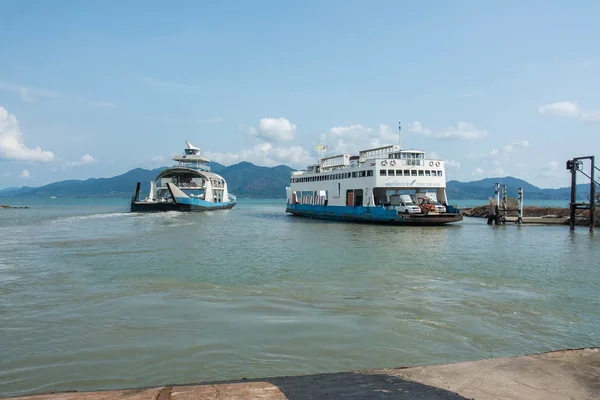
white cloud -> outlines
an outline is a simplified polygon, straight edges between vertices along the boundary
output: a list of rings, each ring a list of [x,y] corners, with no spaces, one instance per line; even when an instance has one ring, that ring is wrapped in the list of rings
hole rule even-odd
[[[364,148],[384,146],[398,143],[399,137],[398,133],[394,131],[391,127],[385,124],[380,124],[378,130],[359,124],[353,124],[355,125],[341,126],[331,128],[328,135],[322,135],[322,141],[331,143],[325,143],[333,154],[346,153],[356,153]],[[329,141],[325,138],[329,136]]]
[[[483,130],[477,129],[473,124],[465,122],[459,122],[456,127],[448,127],[446,130],[435,135],[436,138],[441,139],[479,139],[483,138],[487,136],[487,131]]]
[[[437,152],[433,151],[426,154],[426,158],[433,159],[440,159],[440,158]]]
[[[582,115],[584,122],[589,123],[600,123],[600,109],[595,109],[597,110],[593,110],[585,112]]]
[[[249,130],[249,134],[265,141],[274,141],[276,142],[290,140],[294,139],[297,126],[289,121],[288,119],[282,118],[262,118],[259,123],[259,127],[258,129],[251,127]]]
[[[210,159],[225,165],[229,165],[244,161],[263,166],[274,166],[284,164],[295,167],[299,167],[303,168],[307,165],[315,161],[309,152],[300,146],[288,146],[290,147],[277,146],[269,142],[261,142],[249,149],[245,149],[237,153],[227,153],[206,151],[205,155]]]
[[[500,149],[493,149],[490,153],[491,156],[497,156],[506,155],[515,151],[516,150],[526,148],[530,146],[530,145],[529,141],[525,140],[520,140],[520,141],[505,145]]]
[[[39,147],[31,149],[26,146],[22,140],[22,135],[19,129],[16,117],[8,112],[4,107],[0,106],[0,160],[34,162],[39,162],[43,163],[55,160],[55,155],[49,151],[44,151]]]
[[[582,62],[578,65],[581,67],[588,68],[594,65],[594,62],[590,60],[587,60]]]
[[[31,177],[31,176],[28,170],[26,169],[24,170],[20,173],[19,178],[27,179]]]
[[[562,116],[567,117],[575,117],[579,116],[580,112],[578,107],[576,103],[565,101],[548,104],[538,106],[538,113],[542,115]]]
[[[472,175],[476,176],[480,176],[483,175],[484,171],[484,170],[478,167],[476,167],[472,174]]]
[[[507,175],[503,168],[499,167],[495,169],[494,168],[493,174],[494,176],[503,177]]]
[[[86,154],[79,158],[81,159],[72,162],[68,162],[64,165],[67,167],[74,167],[81,166],[89,164],[93,164],[97,163],[97,160],[92,156],[88,154]]]
[[[113,108],[117,107],[113,103],[102,101],[91,100],[78,96],[71,96],[49,90],[31,87],[0,81],[0,90],[11,92],[18,94],[22,100],[29,103],[38,101],[42,99],[64,99],[86,103],[92,106],[102,108]]]
[[[425,136],[430,136],[432,135],[432,131],[423,127],[422,123],[420,121],[416,121],[408,124],[408,130],[409,132],[421,134]]]
[[[460,162],[455,160],[445,160],[445,166],[449,168],[454,168],[459,169],[460,167]]]
[[[540,167],[538,176],[546,178],[565,178],[567,175],[567,171],[559,169],[559,163],[556,161],[550,161]]]
[[[600,123],[600,109],[585,111],[580,110],[576,103],[568,102],[558,102],[555,103],[544,105],[538,107],[538,113],[544,115],[550,115],[564,117],[579,117],[586,123]]]
[[[466,122],[460,122],[455,126],[450,126],[444,130],[435,132],[430,129],[424,128],[423,124],[419,121],[416,121],[408,125],[408,131],[414,133],[420,134],[424,136],[431,137],[441,140],[452,139],[459,139],[474,140],[483,138],[487,136],[487,131],[476,128],[473,124]]]

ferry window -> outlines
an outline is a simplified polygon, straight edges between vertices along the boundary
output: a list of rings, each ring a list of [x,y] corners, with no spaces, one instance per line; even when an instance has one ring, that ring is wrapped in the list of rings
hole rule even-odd
[[[366,175],[366,171],[360,171],[359,174],[360,177],[365,177]]]
[[[388,176],[394,176],[395,174],[394,175],[394,170],[388,170],[387,172]]]
[[[352,172],[352,177],[355,178],[359,175],[358,174],[357,172]]]
[[[404,170],[404,176],[410,176],[410,171],[408,170]]]
[[[411,176],[417,176],[417,171],[415,170],[411,170]]]
[[[430,176],[430,170],[425,170],[425,176]]]
[[[396,176],[402,176],[402,170],[396,170]]]
[[[373,170],[368,170],[367,172],[367,176],[373,176]]]
[[[438,171],[438,176],[441,177],[442,175],[442,171]]]
[[[381,171],[380,169],[380,176],[385,176],[387,175],[387,171],[382,169]]]
[[[419,176],[424,176],[424,171],[423,170],[419,170],[418,173]]]

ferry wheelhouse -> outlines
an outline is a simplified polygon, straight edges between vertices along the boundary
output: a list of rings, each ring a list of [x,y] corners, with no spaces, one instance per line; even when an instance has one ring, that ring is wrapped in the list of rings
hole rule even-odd
[[[399,225],[441,225],[461,221],[462,217],[459,208],[448,205],[445,176],[444,160],[425,158],[425,152],[417,150],[401,150],[398,144],[359,151],[359,155],[343,154],[318,159],[316,164],[308,166],[307,170],[291,172],[290,186],[286,188],[287,196],[287,212],[298,216],[343,221],[380,223]]]
[[[148,196],[140,200],[140,189],[141,183],[137,182],[131,204],[131,212],[182,211],[209,211],[225,209],[230,209],[236,205],[236,197],[228,192],[226,180],[220,175],[210,172],[209,160],[200,154],[201,150],[186,141],[187,147],[182,155],[176,155],[173,159],[177,164],[160,172],[154,180],[150,182],[150,188]]]

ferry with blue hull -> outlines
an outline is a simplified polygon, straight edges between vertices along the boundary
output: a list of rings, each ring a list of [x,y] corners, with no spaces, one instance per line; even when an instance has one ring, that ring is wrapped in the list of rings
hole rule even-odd
[[[131,212],[189,211],[194,211],[198,212],[220,210],[233,208],[236,204],[236,197],[228,192],[226,180],[220,175],[210,172],[210,160],[200,155],[200,148],[194,146],[186,141],[187,147],[182,155],[178,155],[172,158],[177,164],[160,172],[154,180],[150,182],[150,188],[148,196],[140,200],[140,191],[141,183],[137,182],[131,203]]]
[[[290,180],[290,186],[286,188],[287,203],[286,212],[297,216],[338,221],[357,222],[397,225],[443,225],[461,221],[463,217],[458,207],[449,205],[446,192],[445,169],[443,160],[425,158],[425,152],[418,150],[402,150],[398,144],[361,150],[358,155],[344,154],[318,159],[316,164],[308,166],[305,171],[293,171]]]

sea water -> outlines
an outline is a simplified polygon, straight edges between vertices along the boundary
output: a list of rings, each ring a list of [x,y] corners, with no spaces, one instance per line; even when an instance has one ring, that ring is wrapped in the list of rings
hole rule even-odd
[[[451,362],[600,345],[600,262],[600,235],[580,226],[572,233],[567,226],[489,226],[484,219],[465,218],[461,223],[440,227],[398,227],[330,222],[293,217],[285,213],[285,200],[240,200],[235,209],[208,213],[183,213],[133,214],[128,211],[128,199],[82,199],[2,198],[0,204],[23,205],[29,209],[0,209],[0,397],[64,390],[91,390],[353,370]]]

